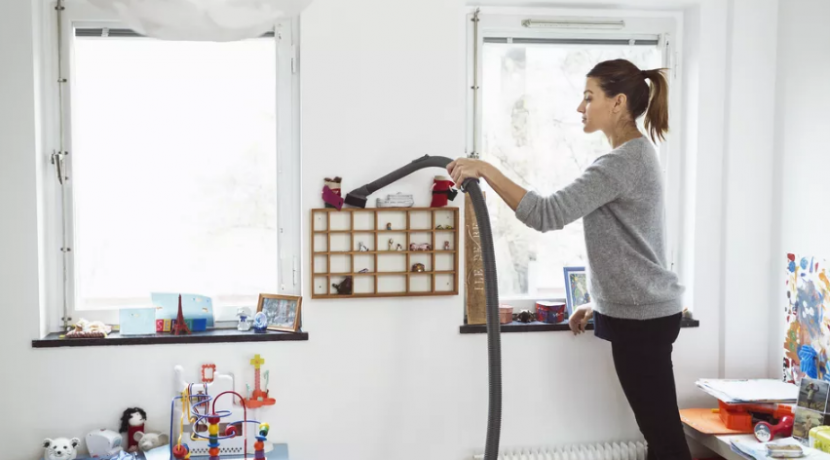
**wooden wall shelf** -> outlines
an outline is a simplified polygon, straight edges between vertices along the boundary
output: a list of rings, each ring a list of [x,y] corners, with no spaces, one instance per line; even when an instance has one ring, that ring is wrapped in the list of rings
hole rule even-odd
[[[438,208],[344,208],[340,211],[328,208],[312,209],[310,230],[312,299],[420,296],[457,295],[459,290],[458,272],[460,240],[459,235],[459,208],[454,207]],[[338,294],[334,285],[342,282],[347,277],[352,277],[353,287],[351,294]],[[432,249],[421,251],[408,249],[411,243],[419,244],[428,243]],[[425,265],[425,272],[412,272],[411,267],[418,262]],[[443,249],[445,242],[449,242],[449,250]],[[402,250],[395,250],[400,243]],[[387,231],[387,223],[393,227]],[[361,250],[361,243],[367,250]]]

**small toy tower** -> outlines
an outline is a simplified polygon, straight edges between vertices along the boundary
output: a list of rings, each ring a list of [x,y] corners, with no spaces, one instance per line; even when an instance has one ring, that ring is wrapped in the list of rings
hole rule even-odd
[[[259,432],[256,437],[256,441],[254,445],[255,451],[255,460],[266,460],[264,449],[264,444],[267,439],[270,427],[267,423],[264,423],[259,425]]]
[[[178,304],[178,311],[177,318],[171,332],[174,335],[186,335],[191,334],[191,332],[187,325],[183,316],[182,303],[182,297],[183,296],[179,295]]]
[[[258,408],[263,406],[274,405],[275,403],[275,399],[269,397],[269,392],[261,390],[261,365],[265,363],[265,360],[258,354],[251,360],[251,364],[255,367],[255,374],[254,389],[250,398],[245,401],[247,407],[252,408]]]

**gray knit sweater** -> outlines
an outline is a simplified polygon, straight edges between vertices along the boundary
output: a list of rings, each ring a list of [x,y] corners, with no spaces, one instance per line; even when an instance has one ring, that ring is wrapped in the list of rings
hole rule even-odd
[[[650,142],[643,136],[624,144],[598,159],[573,183],[548,197],[542,197],[532,191],[527,193],[516,210],[516,216],[528,226],[540,231],[560,230],[569,223],[584,217],[583,222],[588,260],[589,288],[594,310],[609,317],[644,320],[668,316],[681,312],[684,288],[679,284],[677,276],[667,268],[664,247],[664,193],[658,157]]]

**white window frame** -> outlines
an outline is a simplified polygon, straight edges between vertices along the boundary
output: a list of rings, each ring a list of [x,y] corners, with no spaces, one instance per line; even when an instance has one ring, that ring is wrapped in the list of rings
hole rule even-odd
[[[483,143],[482,128],[482,60],[477,58],[476,51],[482,49],[485,38],[625,38],[659,38],[659,46],[663,48],[663,57],[671,90],[669,94],[669,116],[671,131],[665,142],[657,146],[664,177],[666,209],[666,256],[669,267],[675,272],[680,269],[681,227],[682,208],[685,200],[682,183],[684,179],[681,168],[683,163],[682,134],[682,73],[680,67],[682,60],[683,12],[675,11],[606,10],[596,9],[470,7],[467,16],[467,124],[466,147],[469,156],[477,156]],[[607,30],[576,26],[567,29],[557,28],[527,28],[522,26],[522,22],[528,19],[537,21],[568,20],[573,22],[608,21],[623,21],[625,25],[621,29]],[[510,302],[515,308],[532,308],[536,299],[526,295],[522,296],[501,297],[503,301]],[[575,108],[579,101],[574,101]]]
[[[60,27],[58,26],[57,3],[53,2],[44,10],[42,44],[42,90],[44,155],[50,157],[62,147],[68,154],[65,161],[65,172],[69,177],[64,186],[65,206],[61,200],[61,187],[57,179],[56,169],[49,158],[42,173],[42,191],[44,198],[45,215],[43,243],[47,325],[50,330],[62,330],[65,316],[70,325],[81,318],[113,324],[119,324],[119,309],[77,311],[75,307],[73,235],[72,156],[71,128],[72,76],[74,27],[116,28],[129,29],[116,18],[82,0],[68,0],[63,2]],[[299,19],[284,19],[275,23],[274,39],[277,44],[277,72],[276,106],[277,132],[277,165],[278,275],[278,294],[302,295],[302,277],[300,271],[301,225],[299,196],[301,175],[299,113]],[[231,325],[235,319],[236,307],[217,307],[214,312],[217,326]],[[59,105],[61,85],[58,81],[61,74],[68,80],[63,86],[63,111]],[[61,31],[62,53],[58,49],[58,30]],[[70,249],[63,252],[65,238]],[[63,144],[61,140],[61,120],[63,124]],[[59,73],[59,54],[62,69]],[[255,308],[257,305],[240,305]]]

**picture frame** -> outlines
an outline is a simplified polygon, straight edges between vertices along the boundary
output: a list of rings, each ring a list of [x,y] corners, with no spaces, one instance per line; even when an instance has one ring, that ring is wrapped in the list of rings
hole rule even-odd
[[[302,304],[302,296],[294,296],[271,294],[260,294],[257,309],[257,313],[262,312],[266,314],[268,324],[267,329],[272,331],[293,332],[298,332],[301,326]]]
[[[585,267],[573,266],[575,267],[564,267],[563,270],[565,278],[566,300],[568,316],[570,317],[576,308],[591,301],[587,281],[587,272]]]

